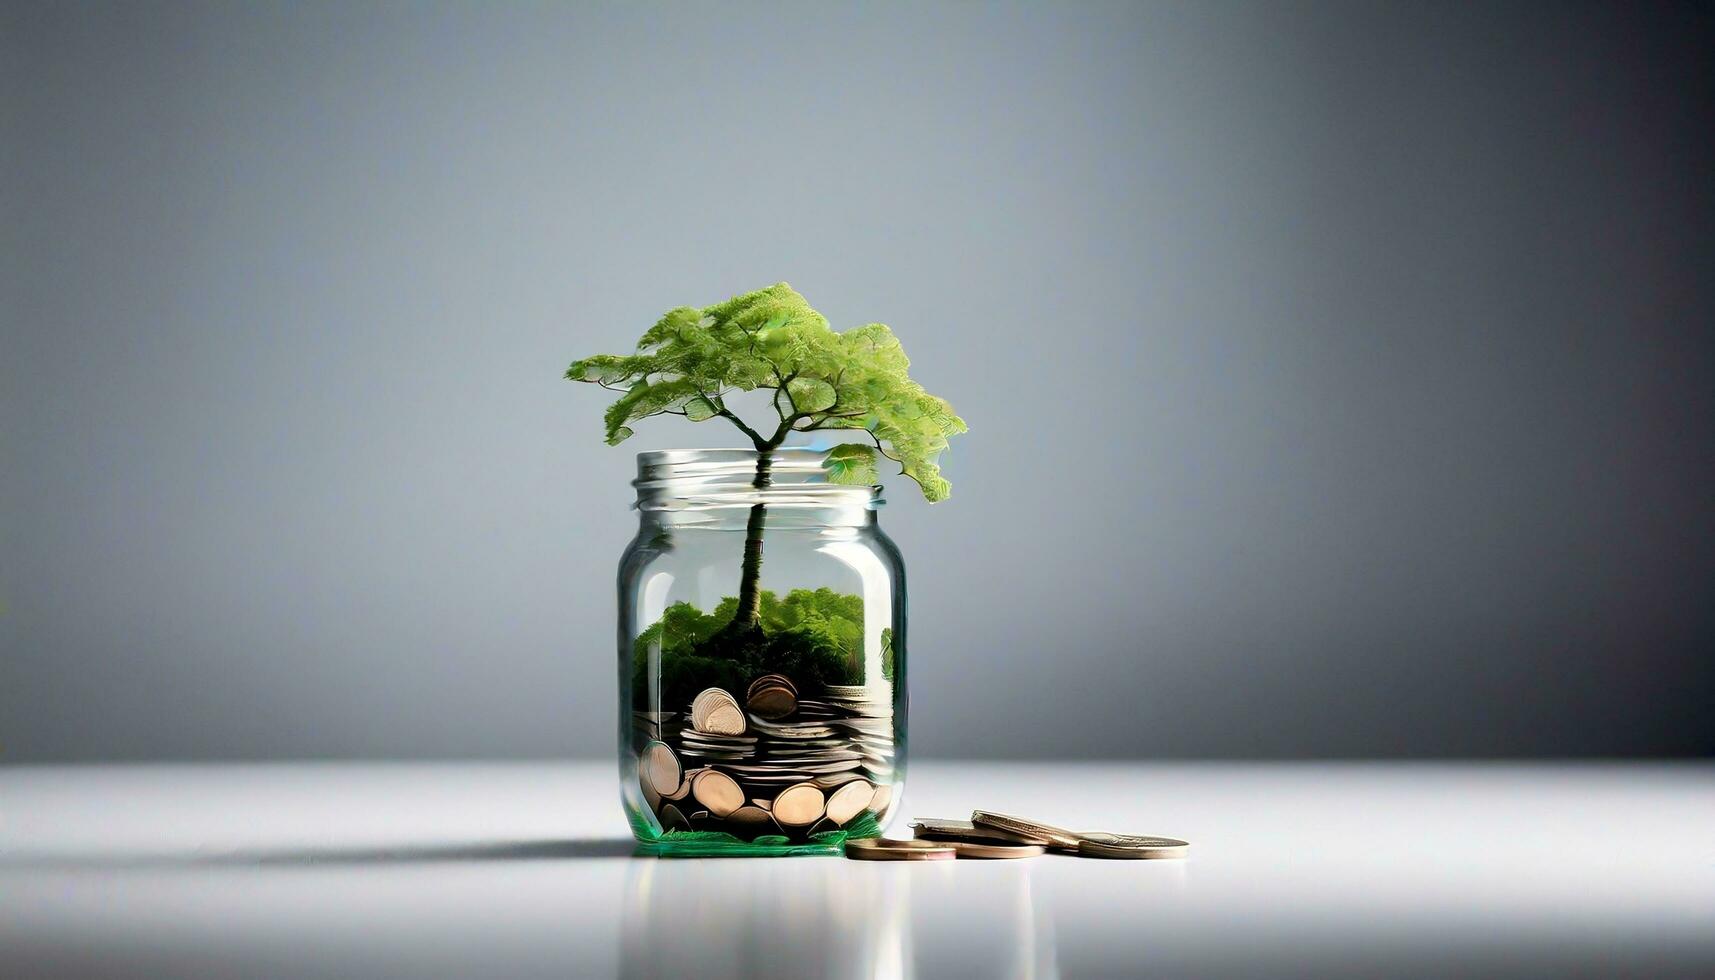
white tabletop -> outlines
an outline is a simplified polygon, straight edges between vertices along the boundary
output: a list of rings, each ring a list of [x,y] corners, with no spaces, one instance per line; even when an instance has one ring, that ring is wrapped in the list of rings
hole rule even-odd
[[[1174,835],[1194,842],[1188,861],[1100,861],[1051,856],[1028,861],[877,864],[835,858],[666,860],[630,857],[611,764],[362,764],[0,769],[0,976],[331,976],[946,977],[1592,975],[1672,976],[1715,973],[1715,765],[1322,764],[1318,765],[927,763],[912,767],[904,814],[965,817],[973,806],[1037,816],[1079,828]]]

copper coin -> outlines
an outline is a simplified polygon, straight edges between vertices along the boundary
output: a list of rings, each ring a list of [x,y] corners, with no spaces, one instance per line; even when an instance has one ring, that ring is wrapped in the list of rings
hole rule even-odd
[[[1040,856],[1045,853],[1045,847],[1038,845],[1000,845],[960,841],[940,842],[954,849],[958,859],[1016,859]]]
[[[845,844],[845,855],[850,859],[884,861],[910,861],[951,860],[956,857],[956,850],[950,846],[938,846],[922,841],[892,841],[860,840],[848,840]]]

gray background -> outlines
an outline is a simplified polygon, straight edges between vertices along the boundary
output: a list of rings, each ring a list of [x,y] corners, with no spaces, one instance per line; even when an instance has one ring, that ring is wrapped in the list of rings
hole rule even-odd
[[[613,736],[613,565],[633,526],[628,481],[635,449],[735,443],[721,430],[659,419],[623,450],[599,444],[600,392],[557,380],[570,357],[624,347],[662,310],[787,278],[841,326],[883,319],[903,334],[920,378],[973,423],[949,461],[955,499],[931,510],[895,481],[885,521],[912,568],[914,748],[925,755],[1146,756],[1709,754],[1715,595],[1711,7],[1339,4],[606,6],[7,3],[0,15],[3,356],[0,360],[0,760],[609,754]]]

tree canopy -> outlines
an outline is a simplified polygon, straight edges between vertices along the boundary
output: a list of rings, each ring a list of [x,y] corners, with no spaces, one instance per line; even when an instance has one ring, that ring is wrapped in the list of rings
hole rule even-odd
[[[779,283],[704,308],[680,307],[669,311],[640,338],[635,354],[597,355],[572,362],[565,375],[570,380],[593,383],[623,393],[605,413],[606,440],[615,446],[633,434],[632,423],[657,415],[679,415],[696,422],[721,417],[738,427],[762,453],[778,447],[790,433],[848,429],[874,443],[837,445],[826,457],[831,481],[863,485],[876,481],[875,451],[899,463],[902,473],[918,483],[928,501],[944,500],[951,491],[936,462],[951,436],[968,430],[946,401],[932,395],[908,376],[909,360],[887,325],[869,324],[838,332],[789,285]],[[726,395],[771,388],[780,425],[767,435],[746,423],[726,407]]]

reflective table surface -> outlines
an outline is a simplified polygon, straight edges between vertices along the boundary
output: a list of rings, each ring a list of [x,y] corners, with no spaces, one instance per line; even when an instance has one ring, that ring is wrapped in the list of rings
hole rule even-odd
[[[0,976],[654,977],[1459,976],[1715,976],[1715,767],[1708,764],[1088,764],[924,762],[911,767],[902,814],[965,817],[973,807],[1026,814],[1081,829],[1173,835],[1194,843],[1187,861],[1102,861],[1056,856],[1004,862],[865,863],[836,858],[662,860],[631,857],[611,764],[591,763],[16,767],[0,770]],[[890,833],[909,836],[901,816]]]

